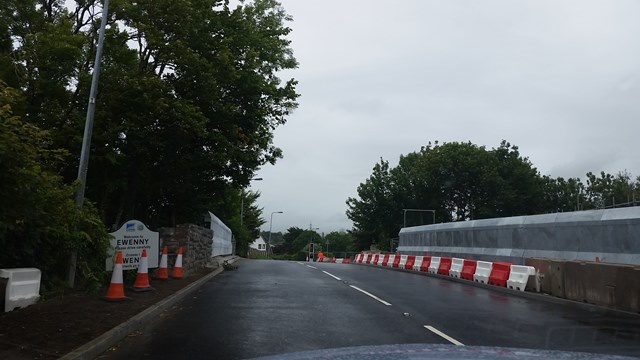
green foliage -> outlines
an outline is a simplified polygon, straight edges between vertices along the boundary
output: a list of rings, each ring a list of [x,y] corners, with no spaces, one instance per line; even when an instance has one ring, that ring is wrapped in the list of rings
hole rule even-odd
[[[118,226],[128,219],[137,218],[152,227],[169,226],[185,222],[199,222],[208,209],[228,223],[234,223],[240,204],[220,204],[219,199],[239,199],[237,195],[262,164],[273,163],[282,156],[282,151],[273,145],[273,130],[284,123],[296,105],[295,79],[283,81],[278,76],[280,71],[297,67],[287,37],[291,30],[285,24],[291,19],[275,0],[260,0],[230,8],[227,1],[209,0],[188,1],[180,0],[112,0],[109,12],[110,25],[106,34],[87,182],[86,196],[96,203],[103,221],[110,226]],[[0,77],[22,93],[23,101],[13,109],[28,122],[49,131],[53,148],[66,149],[71,155],[58,167],[66,182],[74,181],[77,170],[77,153],[81,145],[100,11],[100,2],[68,1],[7,0],[0,10]],[[255,235],[257,222],[245,224],[248,239]]]
[[[297,105],[296,80],[280,80],[280,71],[298,67],[287,37],[291,30],[286,24],[291,19],[275,0],[257,0],[230,8],[228,1],[214,0],[111,0],[91,146],[86,197],[96,205],[78,216],[63,200],[69,198],[76,175],[101,14],[101,1],[71,1],[5,0],[0,8],[0,79],[16,90],[11,105],[11,117],[3,107],[3,168],[14,172],[3,172],[3,216],[0,231],[6,240],[10,231],[25,237],[11,242],[16,247],[20,258],[45,248],[34,249],[33,244],[52,243],[66,239],[68,247],[56,250],[61,254],[101,238],[99,221],[116,228],[128,219],[138,219],[153,228],[187,222],[200,223],[207,210],[212,211],[233,230],[240,254],[258,234],[262,213],[255,205],[258,195],[242,191],[259,168],[282,157],[282,151],[273,144],[273,132]],[[101,275],[94,273],[94,260],[88,253],[81,256],[79,267],[89,281],[98,281]],[[62,229],[54,223],[62,218],[75,220]],[[29,193],[20,206],[13,207],[24,193]],[[245,206],[242,222],[239,213],[243,197]],[[61,261],[57,266],[61,273],[65,268]],[[21,150],[23,156],[12,156]]]
[[[582,210],[607,207],[635,205],[638,185],[626,171],[613,175],[601,172],[599,176],[587,172],[587,185],[583,184],[579,178],[553,178],[541,175],[528,159],[520,155],[518,148],[503,140],[499,147],[489,150],[471,143],[428,144],[419,151],[400,156],[399,164],[391,169],[388,162],[382,159],[373,168],[371,176],[358,186],[358,198],[347,198],[347,216],[355,223],[351,234],[354,239],[355,250],[367,249],[373,244],[384,250],[388,249],[389,239],[395,238],[406,220],[406,227],[433,223],[431,211],[403,213],[403,209],[435,210],[435,222],[444,222],[556,212]]]
[[[90,203],[82,210],[78,210],[73,202],[74,186],[64,184],[62,177],[55,170],[68,154],[63,150],[52,148],[49,133],[13,114],[12,107],[21,100],[17,92],[0,81],[0,199],[0,246],[3,250],[0,254],[0,263],[5,267],[37,267],[42,270],[44,291],[59,286],[66,275],[68,257],[71,250],[77,250],[79,255],[80,280],[86,288],[93,289],[102,279],[108,241],[108,235],[95,208]]]
[[[351,234],[346,232],[339,232],[335,231],[328,234],[324,237],[324,244],[329,244],[329,248],[332,253],[345,252],[351,252],[353,247],[353,238]]]

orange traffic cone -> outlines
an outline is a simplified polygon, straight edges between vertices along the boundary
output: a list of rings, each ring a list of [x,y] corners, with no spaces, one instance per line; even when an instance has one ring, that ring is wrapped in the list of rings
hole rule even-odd
[[[179,247],[177,256],[174,267],[173,266],[172,273],[172,277],[176,279],[181,279],[183,276],[182,259],[183,261],[183,248]]]
[[[165,245],[162,252],[162,254],[159,267],[156,272],[156,279],[161,280],[168,280],[167,258],[167,248]]]
[[[148,272],[148,260],[147,256],[146,249],[142,249],[141,259],[140,259],[137,276],[134,285],[133,290],[137,292],[141,292],[155,290],[150,285],[149,281]]]
[[[114,265],[111,282],[106,295],[102,298],[107,301],[114,302],[122,301],[131,299],[124,295],[123,277],[122,262],[122,251],[117,251],[116,261]]]

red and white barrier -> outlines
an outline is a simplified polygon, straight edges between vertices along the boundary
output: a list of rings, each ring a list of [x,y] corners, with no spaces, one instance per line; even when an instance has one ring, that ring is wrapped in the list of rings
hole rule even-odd
[[[429,272],[429,265],[430,267],[432,257],[430,256],[423,256],[423,260],[419,270],[422,272]]]
[[[498,286],[520,291],[525,291],[529,277],[536,274],[535,268],[528,266],[513,265],[505,262],[489,262],[446,257],[428,256],[424,255],[420,256],[409,255],[360,253],[355,256],[354,262],[394,268],[439,274],[470,281]],[[351,263],[350,258],[343,259],[331,259],[326,261],[340,263]]]
[[[410,255],[407,258],[404,268],[404,269],[409,270],[413,270],[413,267],[415,262],[416,256]]]
[[[398,264],[398,268],[404,269],[405,266],[408,258],[408,255],[401,255],[400,260]]]
[[[536,274],[535,268],[530,266],[511,265],[510,273],[509,277],[507,281],[507,288],[517,290],[524,291],[528,282],[529,276]]]
[[[395,262],[396,257],[400,257],[399,256],[394,254],[390,254],[387,264],[387,267],[393,267],[393,263]]]
[[[428,268],[428,272],[433,274],[437,274],[440,263],[441,258],[439,257],[433,256],[432,258],[431,256],[431,261],[429,266]]]
[[[423,263],[424,256],[416,256],[414,262],[412,270],[416,271],[420,271],[420,267],[422,266],[422,261]]]
[[[459,278],[461,278],[465,280],[474,281],[474,275],[476,271],[477,261],[473,260],[469,260],[465,259],[463,263],[463,268]]]
[[[390,254],[385,254],[383,258],[383,260],[381,264],[381,266],[386,267],[388,265]]]
[[[440,262],[437,273],[441,275],[449,276],[449,271],[451,267],[452,262],[452,258],[448,257],[440,257]]]
[[[511,265],[510,263],[502,262],[493,262],[491,271],[488,282],[488,284],[502,287],[506,287],[508,278],[509,278]]]
[[[484,283],[482,284],[487,284],[490,276],[492,267],[492,263],[490,262],[481,261],[477,261],[477,264],[475,273],[473,278],[475,282]]]
[[[449,271],[449,276],[456,278],[459,278],[463,268],[464,259],[458,258],[453,258],[452,260],[451,267]]]

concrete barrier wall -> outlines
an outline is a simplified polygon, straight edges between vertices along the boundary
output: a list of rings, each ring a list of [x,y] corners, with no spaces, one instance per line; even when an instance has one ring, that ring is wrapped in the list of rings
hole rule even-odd
[[[589,262],[563,261],[544,259],[527,259],[526,264],[534,267],[540,272],[540,283],[541,291],[554,296],[576,301],[608,307],[631,312],[640,313],[640,266],[623,265]]]
[[[640,207],[626,208],[598,210],[478,220],[439,224],[405,228],[401,229],[398,251],[404,254],[442,256],[466,258],[487,261],[505,261],[523,265],[526,258],[543,258],[563,260],[594,261],[623,264],[640,264]]]

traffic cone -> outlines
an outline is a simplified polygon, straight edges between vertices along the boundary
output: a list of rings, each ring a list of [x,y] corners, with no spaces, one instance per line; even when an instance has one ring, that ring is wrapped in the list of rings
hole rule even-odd
[[[122,251],[117,251],[116,261],[114,265],[111,281],[106,295],[102,299],[107,301],[114,302],[129,300],[131,299],[124,295],[123,277],[122,260]]]
[[[162,252],[162,254],[159,267],[156,272],[156,279],[161,280],[168,280],[167,258],[167,248],[165,245]]]
[[[179,247],[177,256],[174,267],[173,266],[172,273],[172,277],[175,279],[181,279],[183,276],[182,259],[183,261],[183,248]]]
[[[142,292],[154,290],[149,284],[148,269],[148,260],[147,256],[146,249],[142,249],[141,259],[140,259],[137,276],[134,285],[133,290],[137,292]]]

